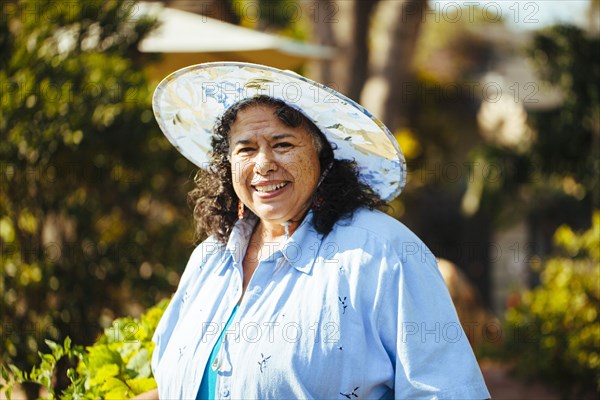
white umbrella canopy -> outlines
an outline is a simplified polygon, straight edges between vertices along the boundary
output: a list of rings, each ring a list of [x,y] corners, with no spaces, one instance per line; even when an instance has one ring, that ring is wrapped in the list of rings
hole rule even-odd
[[[159,3],[140,2],[136,11],[141,14],[157,17],[160,26],[139,44],[139,50],[144,53],[163,53],[163,62],[153,68],[153,73],[161,77],[180,68],[193,64],[214,61],[239,61],[263,64],[282,69],[295,69],[310,59],[332,58],[334,51],[330,48],[301,42],[280,36],[256,31],[231,24],[201,15],[167,7]]]

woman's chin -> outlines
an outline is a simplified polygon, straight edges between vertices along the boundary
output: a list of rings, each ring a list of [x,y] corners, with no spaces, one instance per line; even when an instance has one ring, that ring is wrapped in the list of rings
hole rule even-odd
[[[282,224],[290,220],[295,219],[296,213],[288,208],[276,207],[263,205],[258,207],[254,212],[259,219],[263,222],[277,224]]]
[[[255,213],[260,221],[264,222],[273,223],[282,223],[286,222],[289,218],[286,213],[278,210],[257,210]]]

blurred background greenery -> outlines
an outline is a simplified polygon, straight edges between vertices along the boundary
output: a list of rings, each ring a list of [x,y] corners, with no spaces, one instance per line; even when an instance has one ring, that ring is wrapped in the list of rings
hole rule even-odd
[[[27,378],[43,384],[47,394],[68,398],[80,396],[128,396],[148,388],[150,338],[160,307],[139,319],[147,309],[172,295],[194,244],[192,222],[185,195],[192,187],[194,167],[176,152],[158,130],[151,109],[151,94],[159,79],[179,67],[204,61],[241,60],[293,69],[337,89],[366,106],[392,129],[407,158],[410,178],[405,192],[391,203],[391,214],[413,229],[435,252],[467,333],[481,360],[496,360],[524,379],[546,382],[564,399],[596,394],[600,387],[600,289],[599,284],[600,218],[594,211],[600,209],[600,100],[599,1],[545,2],[461,2],[414,0],[259,0],[132,2],[89,0],[8,0],[1,3],[0,41],[0,352],[5,380],[10,380],[7,364],[32,372]],[[23,396],[38,398],[39,384],[25,383]],[[145,329],[114,336],[124,325]],[[103,389],[106,380],[92,379],[105,364],[101,377],[115,379]],[[138,347],[128,346],[127,334],[138,339]],[[240,37],[257,33],[249,47]],[[39,351],[48,353],[41,365]],[[95,344],[88,353],[81,347]]]

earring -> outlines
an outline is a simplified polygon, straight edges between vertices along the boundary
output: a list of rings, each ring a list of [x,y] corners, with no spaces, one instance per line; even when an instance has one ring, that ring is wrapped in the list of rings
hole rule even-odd
[[[313,198],[312,205],[313,209],[318,210],[321,208],[325,201],[323,196],[319,195],[315,195]]]
[[[245,215],[244,205],[242,201],[240,200],[239,199],[238,206],[238,219],[242,221]]]

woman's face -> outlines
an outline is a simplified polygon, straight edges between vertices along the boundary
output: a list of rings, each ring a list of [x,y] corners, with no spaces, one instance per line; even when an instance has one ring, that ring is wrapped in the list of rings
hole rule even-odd
[[[287,221],[298,221],[309,208],[311,198],[316,187],[320,173],[319,159],[311,135],[303,125],[295,128],[288,127],[275,115],[272,107],[261,105],[255,105],[238,112],[235,122],[231,126],[229,141],[230,139],[232,177],[234,190],[241,201],[249,208],[264,222],[281,224]]]

